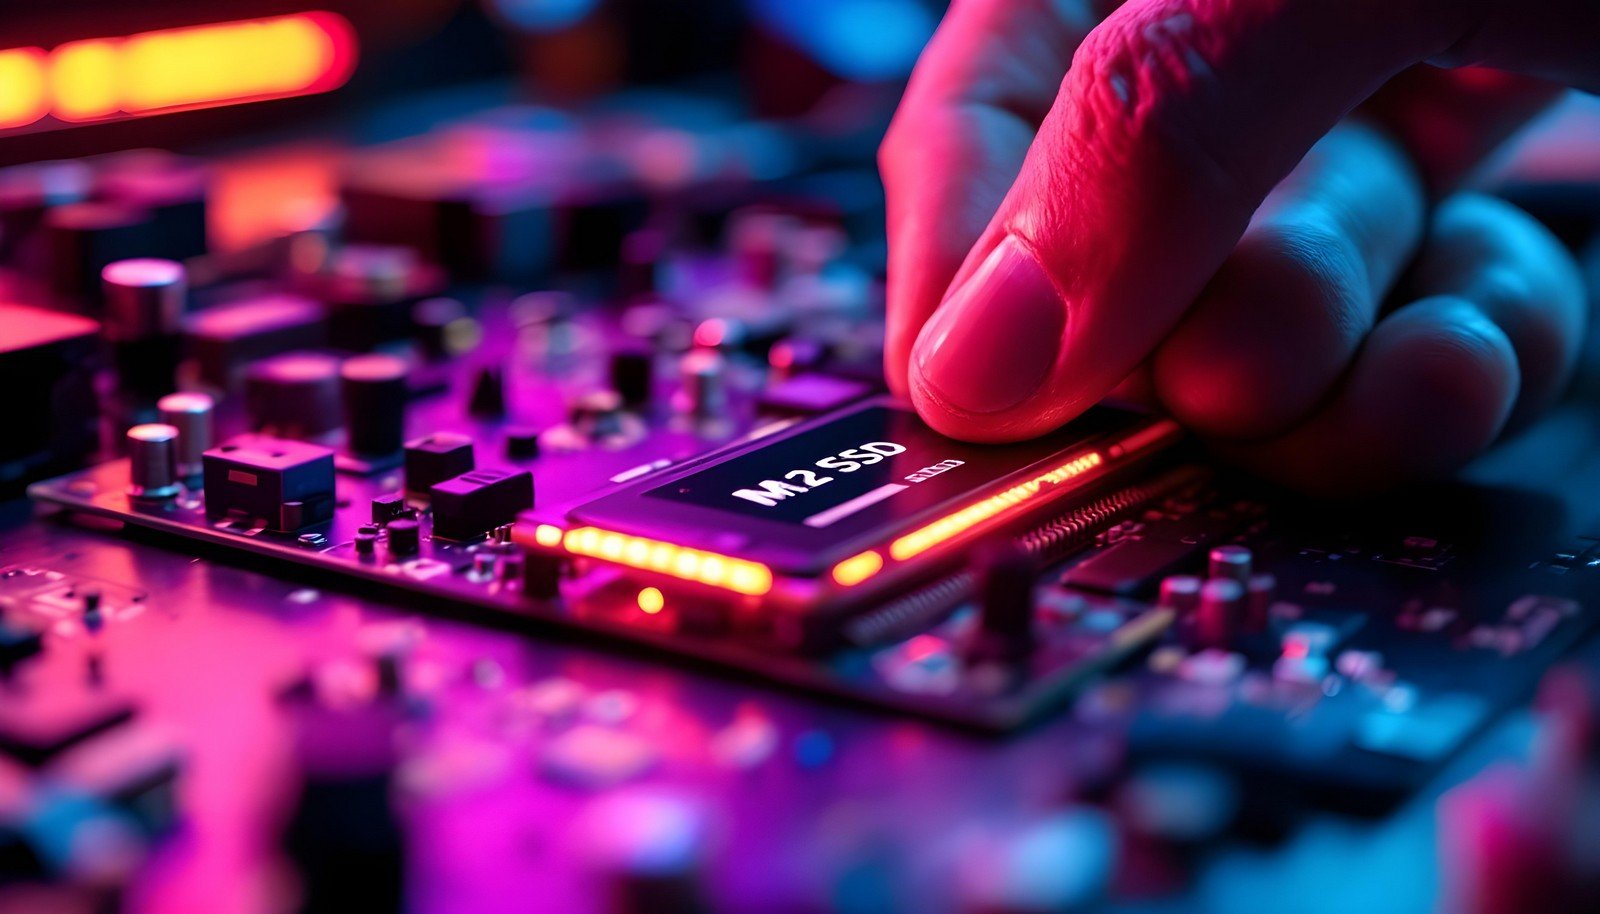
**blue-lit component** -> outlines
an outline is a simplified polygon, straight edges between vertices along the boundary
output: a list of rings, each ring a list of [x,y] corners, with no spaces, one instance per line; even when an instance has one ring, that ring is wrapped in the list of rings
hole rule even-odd
[[[489,0],[490,5],[515,26],[532,31],[556,31],[576,24],[590,14],[598,5],[598,0]]]
[[[937,25],[932,12],[919,0],[762,0],[750,0],[754,14],[767,26],[791,41],[833,74],[855,81],[895,79],[906,76]]]

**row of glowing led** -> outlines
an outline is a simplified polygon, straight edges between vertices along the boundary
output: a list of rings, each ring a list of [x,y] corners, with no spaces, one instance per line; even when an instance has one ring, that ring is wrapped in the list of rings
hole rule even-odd
[[[764,595],[772,589],[773,579],[770,569],[760,563],[592,527],[580,527],[565,531],[550,525],[540,525],[535,531],[535,541],[546,546],[560,545],[567,553],[598,559],[752,596]]]
[[[356,38],[348,20],[329,12],[312,12],[272,18],[221,23],[142,33],[126,37],[88,39],[65,44],[48,51],[41,48],[0,49],[0,129],[28,126],[50,115],[68,123],[285,97],[331,90],[343,84],[355,66]]]
[[[968,506],[897,539],[890,545],[890,554],[894,559],[902,561],[913,557],[949,540],[1022,502],[1037,496],[1044,485],[1060,483],[1075,477],[1101,464],[1102,460],[1100,453],[1091,453],[1054,469],[1047,473]]]

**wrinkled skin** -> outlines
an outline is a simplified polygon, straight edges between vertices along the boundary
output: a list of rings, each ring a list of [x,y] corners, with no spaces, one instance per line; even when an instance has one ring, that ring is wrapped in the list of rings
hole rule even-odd
[[[956,0],[917,68],[879,156],[890,205],[888,380],[937,430],[972,441],[1013,441],[1051,431],[1118,387],[1147,397],[1244,465],[1310,491],[1370,490],[1456,468],[1556,397],[1573,367],[1587,312],[1576,264],[1545,229],[1506,202],[1458,190],[1462,178],[1565,86],[1600,87],[1600,4],[1576,0]]]

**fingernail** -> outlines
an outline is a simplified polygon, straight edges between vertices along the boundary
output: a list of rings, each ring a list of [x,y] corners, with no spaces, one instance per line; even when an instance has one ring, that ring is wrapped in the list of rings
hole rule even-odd
[[[1013,407],[1031,396],[1045,381],[1054,366],[1066,321],[1065,306],[1032,253],[1013,236],[1007,236],[969,279],[947,298],[930,320],[917,346],[917,367],[926,388],[946,405],[971,413],[994,413]]]

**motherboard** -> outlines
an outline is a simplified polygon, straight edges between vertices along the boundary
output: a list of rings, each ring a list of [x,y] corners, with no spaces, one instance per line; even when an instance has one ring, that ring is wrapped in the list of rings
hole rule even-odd
[[[630,99],[576,115],[453,97],[453,116],[384,141],[223,149],[200,156],[141,149],[0,170],[0,375],[10,396],[0,462],[8,518],[0,540],[0,911],[960,911],[1429,910],[1464,879],[1525,886],[1530,870],[1477,831],[1564,782],[1548,757],[1472,780],[1515,737],[1544,681],[1539,732],[1592,768],[1594,707],[1560,670],[1600,620],[1600,426],[1585,390],[1455,480],[1357,501],[1310,500],[1235,472],[1165,417],[1109,401],[1043,440],[996,447],[943,439],[883,387],[883,206],[870,161],[871,122],[820,140],[807,124],[718,114],[690,95]],[[1559,863],[1581,839],[1538,830],[1551,885],[1581,885],[1593,872]],[[1295,869],[1296,854],[1321,861],[1314,879]]]

